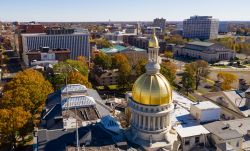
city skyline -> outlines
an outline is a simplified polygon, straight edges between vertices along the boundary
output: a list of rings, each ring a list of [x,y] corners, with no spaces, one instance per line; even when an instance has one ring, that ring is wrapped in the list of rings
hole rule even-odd
[[[250,16],[245,15],[250,12],[248,8],[250,1],[242,0],[237,1],[240,7],[235,6],[235,1],[231,0],[219,0],[221,1],[213,0],[206,1],[192,0],[188,1],[178,0],[174,1],[166,0],[129,0],[125,1],[117,0],[109,0],[105,1],[95,0],[74,0],[70,1],[64,0],[55,0],[51,1],[47,0],[39,1],[35,2],[30,0],[23,1],[17,0],[11,0],[7,1],[2,1],[1,4],[2,7],[0,11],[0,20],[5,21],[33,21],[48,22],[52,21],[59,22],[79,22],[110,21],[151,21],[157,17],[161,18],[162,17],[167,19],[167,21],[181,21],[195,15],[206,16],[212,16],[222,21],[250,21]]]

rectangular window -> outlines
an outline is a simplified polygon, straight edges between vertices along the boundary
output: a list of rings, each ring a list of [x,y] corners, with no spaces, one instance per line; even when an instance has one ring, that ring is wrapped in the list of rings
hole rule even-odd
[[[196,144],[200,142],[200,137],[198,136],[195,137],[195,142]]]
[[[185,146],[191,145],[190,144],[190,140],[185,140]]]

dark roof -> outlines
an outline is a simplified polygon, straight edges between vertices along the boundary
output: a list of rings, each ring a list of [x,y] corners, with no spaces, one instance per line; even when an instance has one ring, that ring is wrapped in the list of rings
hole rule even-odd
[[[38,151],[63,151],[65,150],[67,146],[75,146],[76,142],[76,133],[75,129],[64,130],[60,129],[54,130],[44,130],[44,129],[38,131],[37,142],[38,147]],[[78,129],[80,146],[84,145],[84,139],[86,134],[90,132],[91,134],[91,139],[90,146],[103,146],[115,144],[114,143],[112,139],[112,136],[105,131],[97,125],[93,125],[86,127],[82,127]]]
[[[60,104],[61,102],[61,92],[62,91],[59,90],[55,91],[55,92],[48,95],[47,99],[45,104],[46,108],[50,108],[57,104]]]

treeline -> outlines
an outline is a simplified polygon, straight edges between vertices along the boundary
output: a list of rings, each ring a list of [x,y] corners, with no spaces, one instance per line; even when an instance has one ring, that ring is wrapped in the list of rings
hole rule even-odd
[[[247,54],[250,54],[250,41],[249,43],[245,42],[244,43],[244,39],[242,40],[243,42],[235,42],[235,39],[231,37],[227,37],[223,38],[219,38],[214,40],[212,40],[212,42],[220,44],[230,49],[235,50],[236,50],[236,52]]]
[[[117,69],[118,69],[119,73],[118,86],[119,84],[120,88],[131,89],[133,84],[135,81],[137,77],[146,72],[145,65],[147,64],[147,60],[146,59],[142,59],[138,60],[136,64],[134,65],[133,66],[131,62],[129,62],[129,56],[127,56],[121,53],[117,53],[113,55],[109,55],[101,52],[95,56],[93,60],[95,68],[100,67],[104,70]],[[169,80],[171,84],[173,84],[176,76],[176,65],[170,62],[163,62],[161,65],[161,70],[160,72]]]

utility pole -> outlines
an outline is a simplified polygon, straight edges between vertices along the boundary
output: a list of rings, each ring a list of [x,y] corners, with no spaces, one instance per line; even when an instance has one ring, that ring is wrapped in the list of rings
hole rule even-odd
[[[78,129],[77,118],[76,105],[75,108],[75,112],[76,126],[76,143],[77,151],[80,151],[79,144],[79,136]]]

